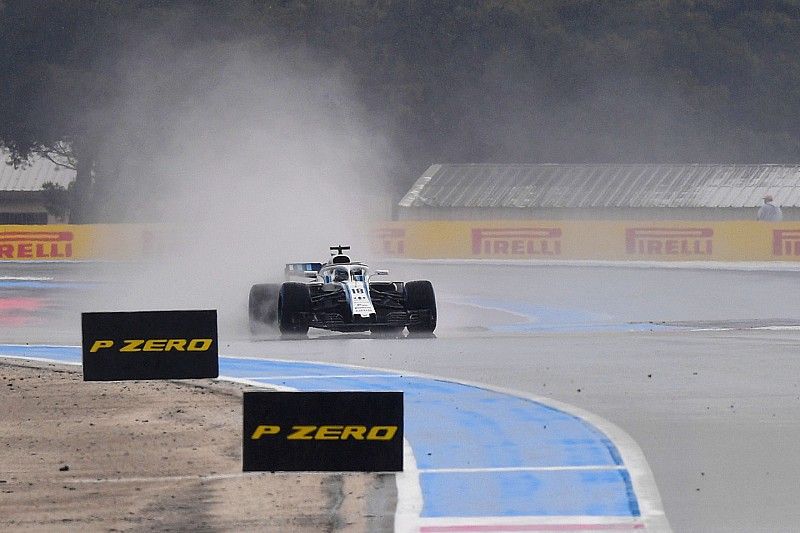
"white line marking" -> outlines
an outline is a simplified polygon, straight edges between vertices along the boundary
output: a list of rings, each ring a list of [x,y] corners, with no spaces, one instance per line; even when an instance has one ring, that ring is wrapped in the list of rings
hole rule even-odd
[[[404,453],[403,464],[403,471],[395,474],[395,478],[397,489],[397,503],[395,513],[394,529],[395,533],[410,533],[419,531],[419,523],[423,505],[423,497],[416,460],[409,442],[404,437],[403,448]]]
[[[642,523],[642,519],[625,516],[565,515],[542,516],[537,514],[532,516],[502,516],[486,517],[491,524],[504,526],[527,525],[592,524],[628,524],[633,525]],[[477,525],[473,517],[433,517],[431,518],[421,518],[421,527],[444,526],[472,526]]]
[[[625,465],[589,465],[585,466],[551,466],[529,467],[497,467],[475,468],[444,468],[418,469],[419,473],[430,474],[467,473],[502,472],[529,472],[576,471],[605,471],[626,470]]]
[[[273,388],[277,391],[284,392],[297,392],[296,388],[271,383],[259,382],[246,378],[240,378],[225,376],[220,376],[215,379],[251,386],[258,388]]]
[[[343,375],[313,375],[295,376],[291,375],[281,376],[251,377],[247,379],[254,380],[269,380],[292,379],[335,379],[358,378],[402,378],[402,375],[369,374],[350,374],[346,375],[342,374]]]
[[[37,277],[15,276],[0,276],[0,281],[50,281],[56,279],[53,277]]]

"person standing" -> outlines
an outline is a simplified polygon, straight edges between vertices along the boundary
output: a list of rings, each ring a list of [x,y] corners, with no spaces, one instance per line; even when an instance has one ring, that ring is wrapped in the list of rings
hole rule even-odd
[[[764,204],[759,209],[757,215],[757,220],[762,221],[781,221],[783,218],[782,211],[780,207],[773,204],[773,196],[768,194],[763,197]]]

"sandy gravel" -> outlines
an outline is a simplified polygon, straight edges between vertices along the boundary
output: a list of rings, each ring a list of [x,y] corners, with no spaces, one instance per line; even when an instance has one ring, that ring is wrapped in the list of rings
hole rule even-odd
[[[305,473],[241,473],[241,396],[246,387],[212,380],[83,383],[79,367],[0,359],[0,530],[67,530],[104,531],[181,530],[204,531],[252,529],[274,531],[387,531],[392,530],[395,489],[392,475]]]

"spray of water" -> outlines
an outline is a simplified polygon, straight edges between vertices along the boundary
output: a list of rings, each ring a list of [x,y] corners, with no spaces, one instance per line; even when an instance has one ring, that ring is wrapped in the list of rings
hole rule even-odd
[[[311,52],[296,50],[270,51],[247,43],[207,44],[193,50],[152,50],[165,45],[158,39],[149,45],[140,45],[121,67],[125,81],[120,89],[123,123],[117,136],[130,142],[132,132],[138,132],[138,150],[130,152],[121,165],[122,181],[116,194],[125,220],[159,221],[162,253],[127,270],[114,265],[111,289],[90,305],[108,310],[206,308],[219,309],[221,331],[243,332],[246,322],[246,302],[250,284],[279,280],[284,262],[325,260],[330,244],[349,244],[360,257],[368,254],[373,224],[389,216],[390,195],[384,172],[391,153],[380,132],[372,130],[348,83],[346,71],[316,61]],[[119,286],[124,286],[125,298],[119,298]]]

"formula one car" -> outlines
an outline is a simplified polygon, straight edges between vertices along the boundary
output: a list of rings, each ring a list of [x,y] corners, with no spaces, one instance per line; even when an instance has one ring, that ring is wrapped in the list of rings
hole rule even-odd
[[[437,315],[434,290],[430,281],[391,282],[374,280],[375,277],[389,275],[387,270],[372,270],[365,263],[351,261],[344,253],[350,246],[331,246],[332,257],[325,263],[288,263],[285,268],[286,283],[253,285],[249,294],[249,320],[251,332],[258,333],[263,327],[277,325],[282,334],[296,336],[306,335],[310,327],[341,332],[354,332],[369,331],[379,335],[398,336],[407,326],[409,333],[431,334],[436,327]],[[289,281],[300,277],[305,282]]]

